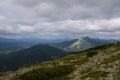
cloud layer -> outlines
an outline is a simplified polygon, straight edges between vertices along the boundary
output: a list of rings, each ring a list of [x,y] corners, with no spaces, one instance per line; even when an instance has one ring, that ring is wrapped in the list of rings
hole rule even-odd
[[[73,38],[86,36],[104,38],[119,38],[120,30],[120,0],[83,0],[35,0],[2,0],[0,4],[0,36],[3,37],[10,37],[19,38],[30,37],[49,38]]]

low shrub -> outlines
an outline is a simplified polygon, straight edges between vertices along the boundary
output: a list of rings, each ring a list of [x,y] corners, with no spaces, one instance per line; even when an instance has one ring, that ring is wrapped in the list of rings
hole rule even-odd
[[[43,68],[35,69],[26,73],[25,73],[19,77],[19,79],[24,80],[54,80],[58,79],[59,80],[64,80],[62,79],[67,80],[67,78],[65,76],[73,71],[73,67],[69,65],[59,65],[61,66],[57,66],[48,68]]]
[[[97,52],[96,51],[91,51],[87,52],[87,57],[94,57],[92,56],[97,55]]]

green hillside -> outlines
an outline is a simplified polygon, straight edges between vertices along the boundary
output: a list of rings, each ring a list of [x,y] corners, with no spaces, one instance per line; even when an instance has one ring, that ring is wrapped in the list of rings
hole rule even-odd
[[[0,71],[1,69],[1,72],[5,65],[7,71],[8,70],[15,70],[22,66],[26,65],[30,65],[42,62],[42,61],[46,61],[56,59],[54,58],[62,57],[68,54],[64,51],[47,45],[35,45],[35,46],[25,49],[17,51],[11,53],[10,52],[8,56],[1,60],[0,61]]]
[[[115,44],[111,44],[100,46],[86,50],[81,52],[66,56],[66,57],[58,59],[53,61],[45,62],[35,65],[27,67],[24,67],[14,72],[8,72],[3,74],[0,79],[3,80],[119,80],[120,78],[120,43],[113,43]]]
[[[19,51],[22,50],[29,48],[28,46],[23,46],[13,49],[4,50],[0,51],[0,61],[9,57],[11,54]]]

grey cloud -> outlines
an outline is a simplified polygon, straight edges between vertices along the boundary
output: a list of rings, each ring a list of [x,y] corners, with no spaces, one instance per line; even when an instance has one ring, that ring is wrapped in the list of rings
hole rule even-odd
[[[109,37],[113,37],[113,35],[115,36],[115,38],[119,36],[120,26],[120,0],[5,0],[0,2],[0,36],[15,37],[32,37],[30,36],[39,37],[51,37],[55,38],[60,37],[74,37],[88,36],[97,37],[98,35],[102,38],[107,36]],[[112,31],[115,34],[112,35],[111,36]]]
[[[54,12],[50,14],[48,11],[48,13],[45,13],[48,18],[52,15],[52,17],[50,17],[51,19],[54,18],[61,19],[59,18],[61,17],[65,18],[63,17],[67,16],[66,20],[67,19],[72,18],[73,20],[75,16],[75,19],[77,15],[78,17],[78,19],[94,18],[102,18],[100,17],[105,18],[111,18],[117,15],[119,15],[120,9],[120,1],[118,0],[98,0],[100,1],[96,0],[71,0],[72,1],[66,0],[33,0],[35,1],[31,0],[19,0],[21,1],[16,0],[14,0],[18,2],[16,3],[26,8],[32,8],[34,12],[34,7],[35,7],[42,4],[43,3],[45,3],[49,5],[51,4],[54,5],[54,11],[51,12]],[[38,15],[38,17],[42,17],[42,15]],[[42,13],[41,9],[40,12]],[[68,11],[71,10],[70,12]],[[49,11],[49,9],[47,10]],[[59,15],[60,17],[58,17]]]
[[[29,7],[33,7],[37,5],[42,1],[40,0],[13,0],[14,4],[18,4],[29,8]]]

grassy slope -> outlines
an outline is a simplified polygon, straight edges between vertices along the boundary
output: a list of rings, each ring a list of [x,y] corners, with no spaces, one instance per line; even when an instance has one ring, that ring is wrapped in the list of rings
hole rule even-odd
[[[48,62],[44,62],[39,64],[28,67],[26,67],[22,68],[15,72],[7,75],[8,76],[1,77],[5,79],[2,80],[11,80],[9,79],[16,80],[20,79],[25,80],[29,80],[29,77],[32,80],[42,79],[43,80],[71,80],[69,79],[76,80],[84,80],[88,78],[90,78],[92,80],[108,79],[108,80],[112,79],[113,80],[117,79],[120,75],[120,66],[119,68],[120,62],[120,43],[116,43],[118,44],[113,44],[105,45],[94,48],[93,48],[83,51],[82,52],[67,56],[63,58],[60,58],[60,59]],[[91,52],[98,53],[89,57],[88,53],[93,53]],[[35,73],[39,73],[39,77],[38,74],[34,75],[33,74]],[[45,76],[41,78],[40,76]],[[59,74],[57,75],[53,75],[55,74]],[[64,74],[63,75],[59,75],[60,74]],[[50,74],[50,76],[47,75]],[[43,73],[45,74],[40,74]],[[39,72],[36,72],[37,71]]]

